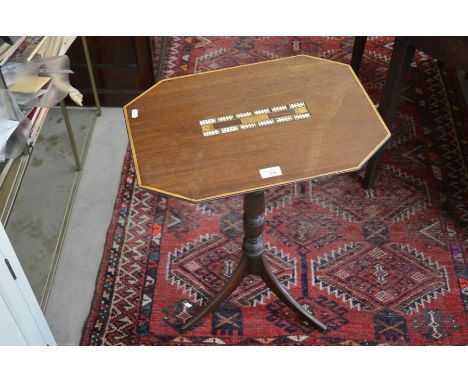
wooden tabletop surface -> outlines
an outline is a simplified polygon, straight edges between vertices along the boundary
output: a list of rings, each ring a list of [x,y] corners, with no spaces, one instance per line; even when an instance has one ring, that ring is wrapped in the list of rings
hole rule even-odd
[[[349,65],[302,55],[292,57],[169,79],[161,81],[125,106],[124,113],[140,186],[191,201],[198,201],[232,195],[331,174],[358,170],[380,146],[390,137],[390,133]]]

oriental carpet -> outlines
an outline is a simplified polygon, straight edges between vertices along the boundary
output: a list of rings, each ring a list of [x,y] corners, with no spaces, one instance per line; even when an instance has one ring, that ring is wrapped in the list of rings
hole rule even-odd
[[[361,186],[362,172],[323,178],[268,190],[265,235],[267,256],[276,275],[293,296],[329,327],[325,334],[304,324],[272,294],[258,278],[251,276],[218,309],[189,331],[181,332],[178,326],[188,319],[222,287],[240,259],[242,234],[242,197],[192,204],[142,189],[135,185],[135,174],[130,155],[125,158],[120,187],[100,269],[94,298],[81,341],[82,345],[363,345],[468,345],[467,313],[468,309],[468,284],[465,258],[468,248],[468,174],[466,165],[468,156],[468,113],[455,74],[439,65],[430,57],[417,52],[399,107],[398,115],[374,190],[367,193]],[[239,65],[298,54],[306,54],[350,63],[353,39],[337,37],[170,37],[162,68],[163,76],[170,77]],[[360,78],[374,102],[378,102],[385,79],[392,50],[392,38],[368,38]]]

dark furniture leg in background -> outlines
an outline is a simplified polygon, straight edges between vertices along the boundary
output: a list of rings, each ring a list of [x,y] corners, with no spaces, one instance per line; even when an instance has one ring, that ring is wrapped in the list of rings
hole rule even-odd
[[[360,68],[367,38],[367,36],[356,36],[354,40],[353,53],[352,51],[351,65],[356,75],[359,75]]]
[[[265,204],[264,191],[259,191],[244,194],[244,206],[243,225],[245,234],[242,247],[243,253],[239,264],[231,277],[221,291],[193,317],[182,326],[182,330],[187,330],[207,314],[217,308],[238,286],[246,275],[253,274],[260,276],[267,285],[287,306],[298,314],[303,319],[310,322],[321,330],[326,330],[327,327],[310,314],[305,308],[295,301],[274,275],[264,255],[264,248],[263,236]]]
[[[392,125],[396,115],[397,108],[406,80],[415,49],[411,44],[398,36],[395,40],[389,69],[383,91],[379,107],[380,114],[388,127]],[[364,185],[367,190],[373,187],[380,159],[383,153],[384,147],[381,147],[368,162],[364,180]]]
[[[159,58],[157,66],[155,82],[157,82],[164,78],[163,74],[164,64],[164,60],[167,50],[168,40],[168,36],[162,36],[161,39],[161,51],[159,55]]]

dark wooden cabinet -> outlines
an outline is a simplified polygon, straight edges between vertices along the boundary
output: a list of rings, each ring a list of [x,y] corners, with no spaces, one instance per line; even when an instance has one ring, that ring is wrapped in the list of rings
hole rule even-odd
[[[149,37],[134,37],[122,36],[102,37],[87,37],[86,39],[90,54],[95,76],[96,84],[102,106],[122,106],[155,83],[151,47],[151,41]],[[71,63],[71,69],[75,72],[71,76],[71,84],[84,94],[84,105],[89,106],[94,105],[94,101],[83,49],[81,38],[77,39],[68,51]]]

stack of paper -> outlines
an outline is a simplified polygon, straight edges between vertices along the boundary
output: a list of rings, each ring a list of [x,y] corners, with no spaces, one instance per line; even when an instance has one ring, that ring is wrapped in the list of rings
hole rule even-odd
[[[47,85],[51,79],[50,77],[28,76],[24,76],[14,83],[10,88],[12,92],[16,93],[16,98],[17,102],[21,105],[26,105],[32,100],[44,94],[47,90]]]

